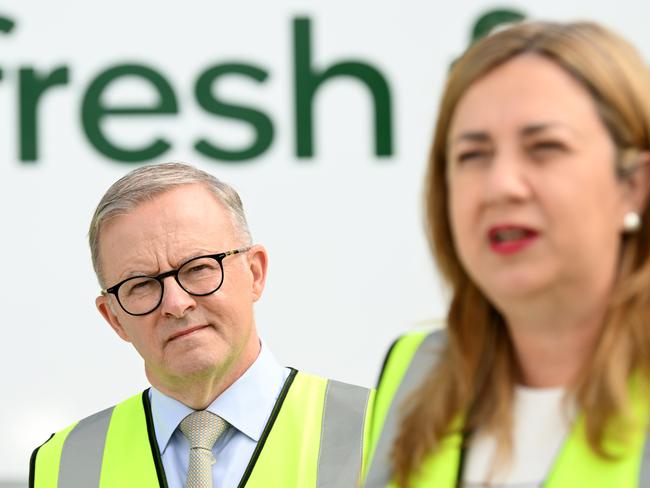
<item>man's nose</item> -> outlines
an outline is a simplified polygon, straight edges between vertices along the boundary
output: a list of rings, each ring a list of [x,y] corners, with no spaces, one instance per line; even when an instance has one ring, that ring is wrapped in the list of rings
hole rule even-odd
[[[196,302],[195,297],[186,292],[172,276],[169,276],[164,279],[164,289],[162,301],[160,306],[162,315],[171,316],[177,318],[181,318],[190,310],[194,309],[196,306]]]
[[[528,169],[525,162],[522,157],[514,152],[503,152],[500,154],[496,154],[488,168],[483,188],[486,203],[513,203],[522,201],[528,198],[531,194],[530,177]]]

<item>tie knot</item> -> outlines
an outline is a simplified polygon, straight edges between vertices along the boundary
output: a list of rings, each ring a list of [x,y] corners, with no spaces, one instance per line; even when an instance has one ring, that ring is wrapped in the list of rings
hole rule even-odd
[[[206,410],[196,411],[186,417],[181,421],[180,426],[181,431],[189,441],[191,449],[200,448],[211,450],[217,440],[227,429],[229,424],[220,417]]]

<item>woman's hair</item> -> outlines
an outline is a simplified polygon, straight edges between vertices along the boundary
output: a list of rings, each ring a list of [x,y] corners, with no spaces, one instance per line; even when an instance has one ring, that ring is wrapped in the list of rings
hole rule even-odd
[[[420,466],[427,454],[436,450],[458,416],[464,416],[464,432],[469,433],[480,427],[495,435],[499,445],[510,449],[512,394],[517,373],[512,345],[502,317],[464,270],[454,247],[449,219],[447,178],[448,138],[451,121],[460,99],[472,84],[499,66],[519,55],[536,55],[552,61],[576,79],[592,96],[599,114],[617,148],[616,170],[621,179],[634,170],[639,152],[650,150],[650,75],[644,61],[628,42],[597,24],[584,22],[567,24],[531,22],[514,25],[478,41],[452,66],[441,101],[429,163],[425,194],[428,238],[439,269],[451,286],[452,297],[447,319],[448,341],[439,362],[421,386],[403,407],[404,415],[392,454],[394,471],[401,486],[409,486],[409,478]],[[642,225],[637,233],[623,237],[618,275],[599,340],[578,381],[570,387],[578,408],[584,414],[588,444],[602,458],[612,457],[603,444],[605,433],[612,434],[611,420],[630,420],[627,390],[632,373],[640,372],[643,386],[647,386],[650,368],[650,214],[646,205],[641,215]]]

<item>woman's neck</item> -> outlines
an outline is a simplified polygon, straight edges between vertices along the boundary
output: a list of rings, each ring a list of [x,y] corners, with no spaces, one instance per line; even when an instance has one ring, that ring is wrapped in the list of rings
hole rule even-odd
[[[539,301],[503,311],[513,346],[516,359],[519,366],[520,382],[524,385],[534,387],[549,387],[568,386],[574,383],[596,346],[603,324],[608,301],[606,297],[586,303],[582,300],[569,300],[565,295],[558,299]]]

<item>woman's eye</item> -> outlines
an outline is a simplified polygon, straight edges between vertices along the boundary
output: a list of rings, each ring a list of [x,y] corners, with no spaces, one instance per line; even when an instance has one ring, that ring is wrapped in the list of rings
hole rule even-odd
[[[565,147],[562,143],[554,141],[542,141],[544,142],[539,142],[532,145],[531,148],[533,152],[542,154],[556,152],[564,151]]]
[[[487,151],[481,150],[473,150],[469,151],[460,152],[457,157],[457,161],[461,163],[473,160],[477,160],[483,158],[487,156]]]

